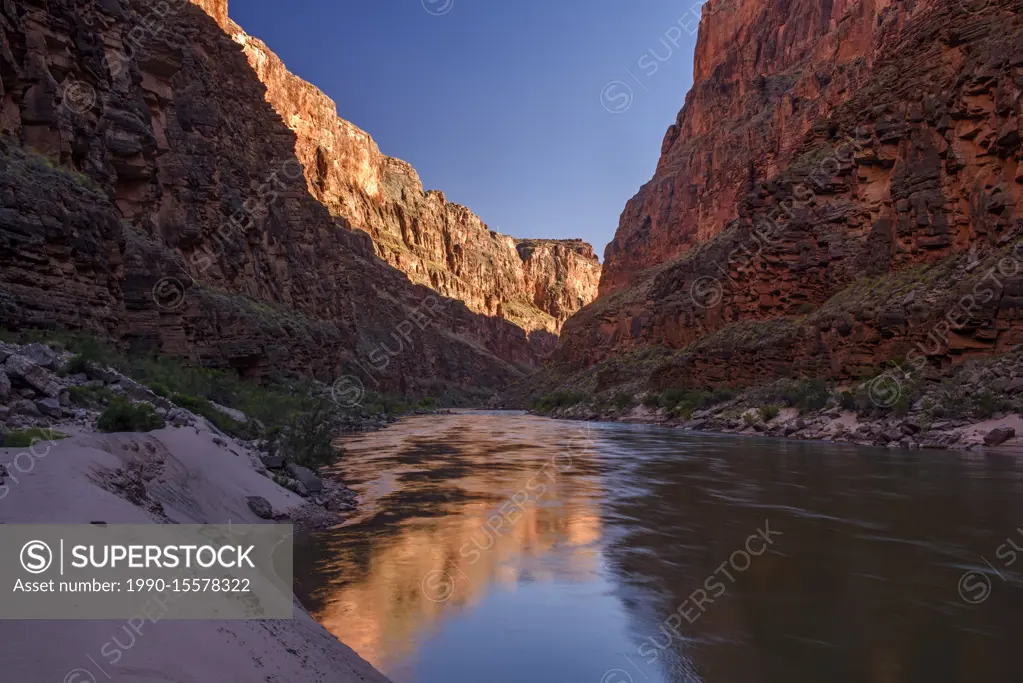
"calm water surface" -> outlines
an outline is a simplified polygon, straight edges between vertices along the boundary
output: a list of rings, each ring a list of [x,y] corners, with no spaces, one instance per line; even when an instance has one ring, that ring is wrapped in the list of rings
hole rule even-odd
[[[1023,680],[1023,558],[1010,544],[1023,549],[1023,461],[974,453],[918,452],[690,434],[655,427],[569,423],[504,412],[410,418],[384,431],[347,440],[343,475],[361,495],[362,509],[343,528],[301,539],[296,555],[300,597],[322,624],[398,683],[654,683],[669,682],[1006,682]]]

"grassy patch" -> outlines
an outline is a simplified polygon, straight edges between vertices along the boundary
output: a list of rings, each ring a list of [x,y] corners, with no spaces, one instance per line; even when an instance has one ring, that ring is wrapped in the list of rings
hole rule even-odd
[[[763,392],[765,399],[769,402],[796,408],[802,413],[820,410],[826,407],[831,397],[832,393],[827,383],[820,379],[800,379],[796,380],[782,380]]]
[[[97,421],[97,429],[102,432],[147,432],[164,427],[164,419],[155,413],[153,406],[144,403],[134,404],[125,399],[119,397],[111,401],[110,405],[99,417]]]
[[[332,441],[339,432],[339,416],[385,416],[401,414],[420,407],[433,408],[439,403],[435,398],[419,402],[368,391],[361,407],[340,408],[332,402],[326,387],[307,380],[278,378],[274,383],[264,384],[243,380],[233,372],[196,367],[177,359],[148,355],[130,355],[119,350],[110,342],[86,335],[50,330],[21,330],[16,332],[0,329],[0,340],[18,343],[40,342],[76,354],[65,366],[65,373],[73,374],[93,368],[114,368],[157,394],[207,419],[223,432],[242,439],[274,438],[286,457],[311,463],[328,461],[327,449],[335,453]],[[97,409],[107,407],[102,420],[108,431],[144,431],[155,428],[157,415],[147,415],[152,408],[128,408],[131,404],[107,388],[69,387],[71,398],[76,405]],[[250,419],[244,424],[216,408],[213,403],[240,411]],[[431,387],[433,395],[443,394],[445,386]],[[308,416],[318,421],[314,426]],[[296,449],[294,457],[288,448]]]
[[[662,393],[659,398],[659,404],[669,416],[689,419],[696,410],[705,410],[721,403],[731,400],[735,394],[731,389],[718,387],[713,389],[696,390],[681,388],[669,388]]]
[[[172,394],[169,399],[177,405],[187,409],[196,414],[204,417],[221,431],[232,436],[243,439],[253,439],[259,436],[258,431],[253,425],[239,421],[217,408],[210,400],[183,394]]]
[[[105,387],[94,387],[72,386],[67,388],[73,404],[85,407],[96,407],[106,405],[117,396],[109,389]]]
[[[61,369],[61,374],[68,375],[82,374],[87,372],[90,364],[88,360],[83,354],[80,353],[73,356]]]
[[[539,413],[548,413],[552,412],[556,409],[574,406],[587,401],[588,397],[585,393],[572,391],[558,391],[542,398],[534,404],[534,410]]]
[[[2,447],[7,448],[28,448],[41,441],[55,441],[67,438],[67,435],[53,429],[39,428],[31,428],[24,430],[12,431],[3,436],[3,442]]]
[[[612,399],[614,406],[620,411],[625,411],[630,409],[637,404],[636,403],[635,399],[631,393],[627,392],[617,392]]]

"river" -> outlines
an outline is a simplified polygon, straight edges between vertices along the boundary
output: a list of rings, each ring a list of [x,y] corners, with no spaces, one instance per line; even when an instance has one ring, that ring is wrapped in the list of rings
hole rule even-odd
[[[296,549],[297,595],[320,623],[398,683],[685,683],[1005,682],[1023,680],[1023,574],[1013,546],[1023,549],[1023,463],[1011,457],[959,452],[890,450],[822,443],[696,434],[649,426],[562,422],[517,413],[476,413],[409,418],[385,430],[348,439],[340,472],[360,494],[361,508],[342,528],[301,538]]]

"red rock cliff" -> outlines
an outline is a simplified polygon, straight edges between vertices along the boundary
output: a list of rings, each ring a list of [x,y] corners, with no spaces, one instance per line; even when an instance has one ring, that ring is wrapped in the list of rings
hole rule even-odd
[[[529,252],[543,257],[543,265],[524,261],[514,239],[489,230],[479,217],[465,207],[448,201],[441,191],[425,191],[416,170],[406,162],[382,154],[370,135],[338,116],[335,103],[315,87],[289,72],[280,59],[262,43],[231,22],[228,30],[243,48],[250,64],[267,89],[266,98],[296,136],[295,153],[303,165],[309,190],[335,215],[371,235],[377,255],[407,275],[411,281],[465,302],[469,309],[480,314],[505,318],[529,332],[557,333],[565,319],[594,298],[601,268],[589,245],[558,249],[555,244]]]
[[[554,359],[565,367],[585,367],[608,360],[599,373],[605,386],[630,379],[636,369],[615,362],[651,351],[668,352],[665,364],[643,370],[652,386],[756,383],[787,374],[853,378],[888,360],[923,352],[931,366],[941,369],[974,355],[1002,352],[1023,341],[1023,145],[1023,21],[1021,0],[991,0],[975,3],[920,1],[890,4],[774,2],[778,15],[756,9],[763,3],[745,2],[731,19],[717,12],[703,19],[696,75],[712,74],[694,90],[680,118],[679,131],[703,131],[690,136],[670,130],[658,176],[680,155],[685,172],[666,180],[663,193],[649,184],[630,205],[604,271],[605,294],[566,323]],[[765,100],[759,85],[775,77],[752,67],[773,59],[801,65],[787,76],[788,85]],[[734,56],[711,57],[725,47],[714,26],[727,26],[724,36],[738,36]],[[819,101],[796,99],[803,88],[819,89]],[[707,111],[708,84],[714,84],[715,107]],[[745,109],[750,98],[776,108]],[[625,274],[648,267],[629,287]],[[635,250],[610,256],[626,243]],[[698,121],[725,121],[714,129]],[[793,32],[807,40],[781,40]]]
[[[105,332],[131,345],[189,357],[210,366],[232,368],[245,375],[312,374],[329,381],[341,374],[354,374],[367,388],[433,394],[502,386],[535,364],[552,335],[531,333],[497,316],[485,315],[418,283],[377,257],[372,239],[310,194],[310,171],[295,155],[311,151],[309,135],[328,141],[350,135],[355,142],[337,143],[326,173],[333,183],[350,173],[345,196],[370,214],[393,211],[400,204],[377,200],[393,191],[412,193],[414,171],[378,156],[370,140],[319,103],[299,108],[312,118],[304,122],[282,117],[267,101],[267,86],[258,78],[244,49],[227,32],[226,2],[203,0],[202,9],[183,0],[25,0],[0,6],[0,325],[62,327]],[[506,246],[522,275],[516,286],[533,297],[537,282],[549,289],[585,275],[586,249],[551,246],[552,262],[532,269],[510,238],[486,237]],[[297,102],[316,93],[296,79],[283,79]],[[437,207],[446,217],[460,212],[434,198],[416,195],[413,200]],[[577,298],[536,297],[546,305],[579,306]],[[471,263],[470,240],[450,249]],[[376,200],[355,192],[376,182],[380,194]]]
[[[660,159],[654,176],[625,207],[616,236],[607,248],[600,293],[609,293],[626,285],[646,269],[669,260],[722,231],[735,214],[737,201],[758,182],[772,177],[787,165],[810,127],[844,102],[871,77],[874,63],[900,25],[927,6],[927,2],[894,3],[890,0],[710,0],[704,7],[694,59],[694,85],[686,97],[686,104],[664,137]]]

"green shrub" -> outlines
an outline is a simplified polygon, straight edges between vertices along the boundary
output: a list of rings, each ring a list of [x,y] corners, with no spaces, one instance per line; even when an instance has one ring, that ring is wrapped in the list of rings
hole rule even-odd
[[[334,441],[340,432],[337,413],[323,402],[311,408],[311,412],[295,413],[290,415],[285,425],[272,428],[268,434],[272,452],[277,452],[286,457],[289,461],[310,469],[315,470],[335,464],[341,458],[341,453],[334,445]]]
[[[818,379],[806,379],[796,383],[792,405],[798,409],[800,413],[804,413],[823,409],[829,401],[831,393],[825,381]]]
[[[988,389],[982,389],[971,397],[970,404],[970,409],[974,417],[982,419],[987,419],[999,412],[1007,412],[1012,411],[1013,407],[1012,403],[1003,395],[999,394]]]
[[[549,413],[556,409],[560,408],[573,406],[586,401],[587,397],[585,393],[570,391],[558,391],[542,398],[534,404],[534,411],[541,413]]]
[[[801,379],[799,380],[786,380],[778,383],[764,393],[764,397],[773,402],[796,408],[802,413],[823,409],[827,404],[831,395],[827,383],[819,379]]]
[[[691,392],[682,388],[673,387],[664,391],[661,395],[660,400],[663,407],[669,410],[673,409],[681,403],[686,401]]]
[[[747,426],[750,427],[758,423],[760,420],[758,413],[753,411],[746,411],[742,416],[743,423]]]
[[[152,405],[144,403],[134,404],[124,398],[118,397],[111,401],[110,406],[99,416],[96,427],[103,432],[147,432],[164,427],[164,419],[156,414]]]
[[[650,392],[644,397],[643,404],[646,407],[652,409],[657,409],[661,407],[661,396],[656,393]]]
[[[923,392],[923,382],[918,378],[899,371],[885,371],[876,377],[857,386],[854,393],[855,409],[859,415],[874,418],[880,418],[890,415],[898,417],[905,416]]]
[[[962,385],[956,382],[947,380],[933,392],[932,404],[929,412],[933,417],[942,418],[962,418],[967,416],[970,411],[970,402]]]
[[[765,405],[758,408],[758,413],[761,419],[765,422],[769,422],[779,415],[780,411],[779,407],[775,405]]]
[[[625,392],[619,392],[614,395],[613,402],[617,410],[626,410],[632,408],[635,404],[635,400],[631,393]]]
[[[706,390],[692,390],[680,388],[669,388],[660,396],[660,404],[670,416],[679,417],[686,419],[690,419],[694,411],[707,409],[730,400],[734,397],[734,392],[727,388],[717,388]]]
[[[88,407],[94,407],[100,405],[106,405],[116,396],[111,390],[105,387],[92,387],[72,386],[68,388],[71,401],[77,405]]]
[[[226,434],[243,439],[252,439],[257,438],[258,434],[252,424],[240,422],[216,407],[208,399],[191,396],[184,394],[174,394],[169,398],[173,403],[205,418],[218,429]]]
[[[87,373],[90,363],[82,354],[77,354],[70,358],[62,369],[62,373],[70,375]]]
[[[67,438],[67,435],[55,430],[42,428],[30,428],[25,430],[12,431],[3,436],[2,443],[2,447],[7,448],[29,448],[41,441],[55,441]]]
[[[857,410],[857,404],[856,395],[853,391],[845,390],[839,394],[839,404],[842,409],[847,410]]]

